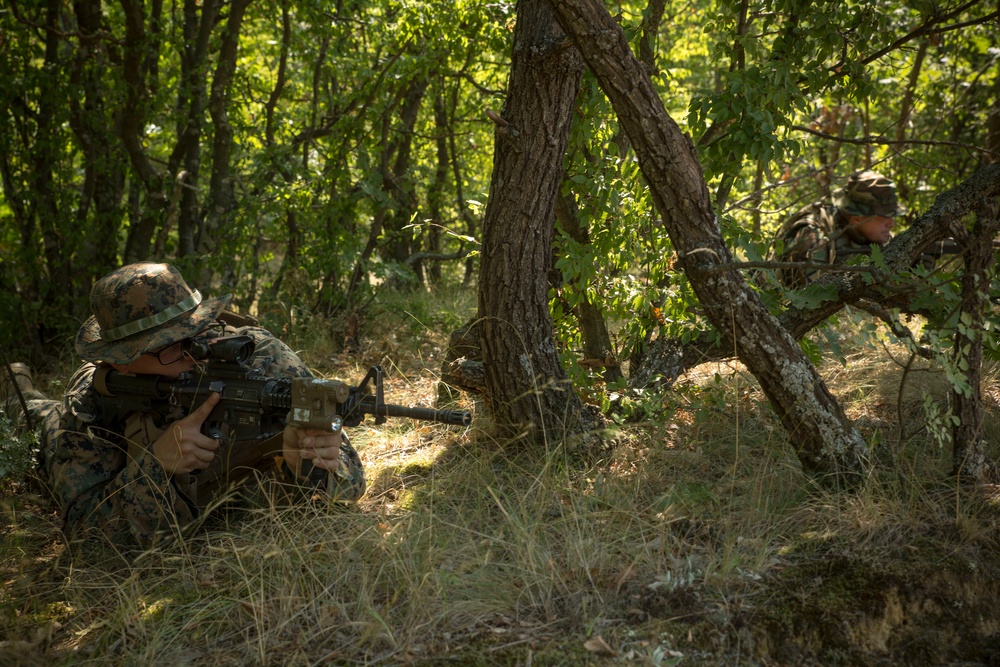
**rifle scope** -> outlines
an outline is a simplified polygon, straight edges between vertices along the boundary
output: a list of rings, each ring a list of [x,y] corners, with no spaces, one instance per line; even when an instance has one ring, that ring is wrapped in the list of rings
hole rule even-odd
[[[239,335],[237,336],[225,336],[213,339],[202,337],[193,338],[188,340],[186,346],[188,354],[196,360],[207,360],[225,363],[234,363],[242,365],[249,360],[255,349],[255,344],[250,336]]]

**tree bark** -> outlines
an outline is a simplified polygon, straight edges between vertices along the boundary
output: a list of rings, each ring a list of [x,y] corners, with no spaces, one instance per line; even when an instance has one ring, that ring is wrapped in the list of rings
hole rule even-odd
[[[447,137],[452,133],[444,98],[441,91],[437,91],[434,98],[435,139],[436,159],[433,179],[427,193],[427,202],[430,222],[425,249],[432,253],[441,253],[441,230],[446,224],[442,214],[449,171],[449,155]],[[440,284],[441,276],[440,263],[434,262],[428,267],[427,276],[429,284]]]
[[[155,64],[159,50],[157,41],[146,32],[143,4],[134,0],[120,0],[125,22],[125,37],[123,47],[122,75],[125,83],[125,97],[119,129],[122,142],[138,181],[131,184],[134,189],[141,184],[144,193],[144,200],[128,231],[123,257],[124,263],[132,263],[149,257],[152,242],[157,229],[167,218],[168,197],[166,193],[166,179],[149,158],[143,145],[143,136],[146,120],[147,72],[151,70],[144,65],[147,58]],[[150,17],[151,24],[158,27],[160,15],[153,13]],[[137,194],[136,199],[143,199]]]
[[[413,233],[407,228],[417,210],[412,173],[412,149],[415,128],[429,82],[425,76],[419,76],[410,81],[401,94],[399,110],[399,126],[394,129],[394,136],[387,149],[387,154],[393,156],[391,170],[387,158],[383,171],[383,188],[390,200],[394,202],[386,216],[383,232],[385,239],[377,249],[384,260],[401,264],[414,253]],[[422,266],[413,266],[414,271],[421,277]]]
[[[983,418],[981,406],[981,367],[983,359],[983,342],[984,314],[989,302],[987,290],[995,261],[995,257],[991,242],[1000,228],[1000,213],[997,200],[982,200],[977,209],[977,217],[971,238],[957,240],[968,249],[965,256],[965,271],[962,277],[962,304],[954,338],[952,360],[965,374],[968,385],[967,390],[952,389],[953,414],[960,420],[952,429],[954,475],[980,482],[996,481],[990,479],[994,468],[986,453],[986,440],[983,434]]]
[[[667,114],[648,77],[631,52],[624,34],[603,5],[593,0],[549,0],[562,27],[573,39],[608,96],[639,157],[640,166],[683,268],[715,329],[732,335],[737,355],[756,377],[795,446],[804,471],[816,474],[832,474],[837,481],[854,482],[863,470],[867,456],[866,445],[794,339],[778,324],[737,269],[719,270],[719,266],[733,262],[712,210],[710,197],[695,148]]]
[[[230,84],[236,70],[240,34],[244,15],[250,0],[233,0],[229,5],[229,15],[226,27],[222,35],[221,44],[209,98],[208,109],[213,123],[212,171],[210,178],[210,187],[204,219],[198,235],[197,249],[200,256],[211,256],[220,245],[218,236],[232,226],[226,224],[237,205],[230,160],[234,132],[227,113],[230,100]],[[229,254],[223,272],[223,285],[235,280],[235,259]],[[212,268],[206,264],[201,271],[201,284],[209,284]]]
[[[125,176],[124,171],[125,163],[120,152],[120,144],[113,132],[118,123],[113,93],[110,105],[104,79],[110,65],[106,47],[99,35],[104,19],[100,3],[74,2],[74,10],[80,35],[78,48],[73,64],[73,76],[83,94],[70,100],[72,128],[83,150],[84,183],[77,212],[77,223],[81,229],[88,227],[88,233],[83,236],[77,252],[77,264],[90,270],[92,279],[96,279],[118,266],[117,241]],[[72,315],[82,320],[90,314],[86,300],[80,300]],[[90,280],[84,280],[81,289],[89,292]],[[93,211],[93,222],[88,224],[88,214]]]
[[[197,250],[197,237],[200,226],[200,206],[198,197],[201,165],[201,139],[206,97],[208,58],[212,34],[222,0],[207,0],[200,2],[193,0],[183,0],[183,27],[186,44],[181,57],[181,83],[178,96],[177,142],[169,160],[169,172],[173,174],[182,167],[187,174],[181,194],[178,215],[178,240],[177,257],[193,256]]]
[[[562,164],[576,96],[582,79],[583,62],[555,21],[550,7],[542,0],[522,0],[518,5],[508,95],[495,132],[494,169],[486,211],[480,265],[479,306],[481,343],[485,372],[485,382],[497,427],[507,435],[516,433],[529,422],[536,429],[535,438],[588,431],[595,425],[573,390],[559,361],[548,303],[547,271],[550,265],[556,195],[563,176]]]

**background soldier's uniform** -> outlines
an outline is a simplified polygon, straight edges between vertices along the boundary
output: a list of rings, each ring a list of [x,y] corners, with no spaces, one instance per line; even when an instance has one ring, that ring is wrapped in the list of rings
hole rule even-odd
[[[850,226],[850,216],[880,216],[893,218],[905,212],[898,202],[895,186],[889,179],[873,171],[864,171],[849,178],[843,189],[839,190],[832,204],[817,202],[800,210],[783,223],[775,237],[782,246],[781,250],[772,249],[771,259],[783,262],[811,262],[822,265],[830,265],[845,261],[848,256],[868,253],[873,242],[867,239],[856,229]],[[797,289],[817,279],[823,269],[784,268],[776,270],[776,277],[786,288]]]
[[[795,214],[783,226],[778,235],[784,244],[781,253],[775,259],[782,262],[811,262],[831,265],[843,260],[847,256],[867,252],[872,242],[857,238],[845,227],[837,222],[838,208],[833,205],[817,202]],[[822,269],[782,268],[775,272],[780,283],[790,289],[798,289],[817,279]]]
[[[190,475],[168,475],[149,449],[167,425],[186,415],[186,410],[178,408],[168,414],[133,414],[122,419],[104,415],[92,380],[97,364],[87,363],[80,367],[71,379],[63,401],[49,400],[36,390],[25,392],[29,410],[41,428],[41,471],[61,509],[67,536],[78,536],[87,529],[99,529],[117,543],[148,545],[164,532],[182,528],[200,514],[204,504],[197,502],[184,490]],[[274,378],[308,377],[312,375],[290,348],[265,330],[257,327],[228,328],[223,333],[250,335],[257,346],[249,365]],[[357,501],[366,490],[362,463],[345,436],[341,449],[341,468],[333,475],[314,467],[309,478],[342,500]],[[16,397],[8,403],[8,415],[19,411]],[[217,496],[228,489],[217,488],[209,496]],[[221,329],[207,332],[208,336],[223,334]],[[281,453],[279,440],[275,453]],[[253,472],[245,469],[243,477]]]

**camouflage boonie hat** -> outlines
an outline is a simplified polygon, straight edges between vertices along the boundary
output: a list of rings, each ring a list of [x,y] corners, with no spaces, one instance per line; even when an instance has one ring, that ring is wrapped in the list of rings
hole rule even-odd
[[[217,316],[230,303],[231,295],[215,299],[202,299],[200,292],[189,287],[180,273],[172,265],[157,263],[137,263],[117,269],[96,282],[91,292],[92,315],[79,330],[76,342],[76,352],[84,360],[126,364],[136,360],[144,351],[155,350],[193,336],[213,323]]]
[[[839,191],[834,202],[839,209],[848,215],[869,216],[874,215],[890,217],[895,217],[906,212],[899,204],[894,183],[889,179],[873,171],[865,171],[850,178],[843,189]]]

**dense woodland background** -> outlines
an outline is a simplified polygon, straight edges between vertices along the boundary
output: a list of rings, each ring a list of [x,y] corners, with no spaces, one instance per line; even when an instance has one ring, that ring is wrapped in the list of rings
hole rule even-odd
[[[285,337],[321,375],[357,380],[373,362],[386,364],[386,400],[410,405],[452,400],[476,413],[471,430],[397,420],[351,429],[370,483],[356,512],[321,502],[212,512],[196,534],[140,556],[62,537],[56,508],[30,484],[32,438],[0,418],[0,664],[417,665],[994,665],[1000,660],[1000,494],[995,467],[1000,439],[995,257],[991,242],[1000,233],[1000,14],[996,2],[742,0],[602,4],[595,0],[492,2],[209,0],[9,0],[0,7],[0,178],[0,344],[7,359],[31,362],[40,386],[54,396],[77,361],[72,346],[94,280],[123,263],[147,258],[175,263],[206,294],[234,293],[234,305]],[[778,287],[766,257],[772,234],[789,213],[836,190],[850,174],[869,167],[894,178],[907,211],[894,241],[853,268],[796,293]],[[920,262],[946,236],[959,241],[963,252]]]
[[[990,301],[982,285],[992,277],[993,254],[910,272],[911,261],[939,238],[988,240],[995,233],[1000,143],[1000,80],[997,7],[989,2],[654,2],[605,6],[585,0],[518,3],[157,1],[9,2],[0,16],[6,77],[2,85],[0,241],[0,341],[8,355],[48,369],[72,356],[72,336],[88,314],[91,283],[120,264],[145,259],[171,261],[208,294],[232,292],[236,306],[284,336],[305,321],[326,325],[333,340],[355,341],[371,301],[393,290],[433,289],[446,283],[478,286],[479,324],[472,337],[496,423],[514,428],[525,422],[589,433],[601,423],[582,401],[617,419],[644,414],[635,394],[702,360],[737,355],[760,382],[809,471],[856,474],[868,453],[813,366],[823,351],[802,336],[819,325],[837,355],[830,319],[846,304],[863,304],[922,355],[953,370],[956,470],[979,441],[978,364],[994,348]],[[896,181],[914,233],[850,280],[793,294],[779,289],[766,266],[740,270],[731,260],[762,261],[777,224],[794,209],[830,194],[849,174],[875,167]],[[908,285],[906,293],[872,286],[872,268]],[[687,361],[662,361],[668,343]],[[899,313],[926,315],[916,326]]]

